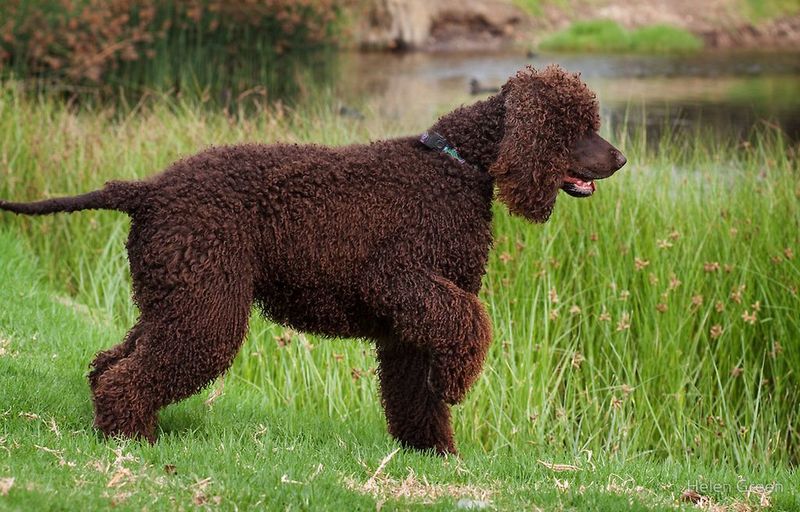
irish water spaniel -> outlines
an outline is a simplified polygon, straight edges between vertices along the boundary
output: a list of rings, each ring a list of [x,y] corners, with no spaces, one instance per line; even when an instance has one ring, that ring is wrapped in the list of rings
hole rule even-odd
[[[376,344],[382,400],[390,433],[407,447],[455,453],[449,406],[460,402],[480,374],[491,339],[490,319],[478,295],[492,240],[491,226],[494,189],[511,211],[537,223],[548,220],[560,188],[577,197],[594,193],[594,180],[608,177],[626,163],[623,155],[598,135],[599,117],[596,97],[578,77],[553,66],[539,71],[529,67],[512,76],[496,95],[442,116],[426,134],[345,147],[275,144],[252,144],[212,148],[173,164],[164,172],[140,182],[109,182],[102,189],[78,196],[27,203],[0,202],[0,209],[30,215],[112,208],[132,216],[128,247],[135,301],[142,315],[121,343],[95,356],[89,376],[95,411],[95,426],[107,435],[140,436],[154,442],[158,409],[196,393],[228,368],[244,339],[254,301],[271,320],[321,335],[372,339]]]

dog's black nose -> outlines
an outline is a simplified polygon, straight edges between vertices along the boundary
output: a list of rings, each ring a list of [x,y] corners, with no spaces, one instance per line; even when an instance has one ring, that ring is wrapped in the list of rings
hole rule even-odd
[[[620,151],[616,150],[614,150],[614,154],[613,156],[615,160],[616,165],[616,169],[614,170],[617,170],[621,168],[627,163],[627,159],[626,158]]]

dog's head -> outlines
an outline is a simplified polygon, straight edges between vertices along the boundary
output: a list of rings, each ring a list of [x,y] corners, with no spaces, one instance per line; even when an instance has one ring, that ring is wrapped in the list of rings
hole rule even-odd
[[[595,191],[594,180],[610,177],[627,162],[622,153],[597,134],[600,124],[598,103],[595,95],[576,74],[568,74],[556,65],[537,72],[530,66],[519,72],[504,85],[501,93],[505,99],[504,133],[496,160],[489,169],[499,189],[500,199],[504,201],[512,212],[536,222],[544,222],[550,217],[559,189],[574,197],[588,197]]]

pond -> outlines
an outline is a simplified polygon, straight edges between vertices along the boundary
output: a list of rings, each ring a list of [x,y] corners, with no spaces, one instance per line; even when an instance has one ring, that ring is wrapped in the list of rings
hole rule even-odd
[[[348,112],[357,107],[366,116],[374,116],[406,126],[424,129],[439,115],[463,103],[470,103],[487,94],[470,94],[470,82],[474,80],[480,88],[496,88],[516,71],[529,63],[537,67],[556,62],[571,71],[579,71],[587,82],[598,94],[605,123],[610,123],[613,129],[623,124],[631,129],[644,125],[650,135],[666,130],[706,131],[732,137],[746,137],[755,125],[766,124],[780,126],[793,141],[800,141],[800,53],[715,53],[686,56],[541,55],[527,56],[523,53],[445,54],[416,53],[402,54],[353,53],[342,55],[335,78],[335,91]]]

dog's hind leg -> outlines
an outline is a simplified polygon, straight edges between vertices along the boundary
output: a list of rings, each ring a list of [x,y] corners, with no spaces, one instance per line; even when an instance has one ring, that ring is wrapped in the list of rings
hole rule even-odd
[[[136,342],[132,352],[107,368],[96,380],[94,391],[95,426],[107,435],[121,435],[129,437],[143,437],[154,442],[157,412],[160,408],[194,394],[227,369],[238,351],[246,333],[252,298],[252,284],[235,283],[236,272],[223,276],[209,276],[200,288],[180,287],[170,293],[161,306],[143,309],[142,317],[136,328]]]
[[[122,359],[130,355],[136,345],[136,339],[141,332],[140,323],[137,323],[127,334],[123,342],[97,354],[91,364],[91,369],[88,375],[89,381],[93,394],[96,388],[98,380],[103,373],[110,367]]]
[[[421,450],[432,449],[441,454],[456,453],[448,405],[430,391],[426,378],[430,365],[430,355],[425,351],[398,341],[380,341],[377,348],[381,397],[387,421],[389,433],[407,447]]]

